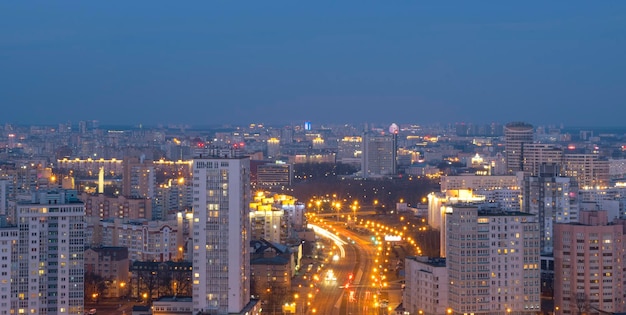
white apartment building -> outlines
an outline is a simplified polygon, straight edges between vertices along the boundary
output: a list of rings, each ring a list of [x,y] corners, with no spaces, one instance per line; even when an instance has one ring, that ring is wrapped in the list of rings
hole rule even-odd
[[[418,257],[407,257],[405,260],[405,283],[406,287],[403,291],[403,308],[410,314],[437,315],[446,314],[448,302],[448,275],[445,259],[439,258]]]
[[[579,190],[579,200],[581,204],[581,209],[586,206],[587,210],[606,210],[609,221],[622,217],[626,217],[626,187],[623,183],[619,183],[614,187],[607,188],[591,187],[587,187]],[[594,206],[589,206],[590,202]]]
[[[520,189],[501,188],[503,189],[485,189],[475,190],[474,193],[477,196],[484,196],[485,202],[497,204],[499,208],[505,211],[520,211],[521,207],[522,198]]]
[[[18,264],[18,274],[14,281],[14,291],[18,299],[16,314],[40,314],[45,315],[68,314],[83,315],[84,287],[84,204],[77,199],[76,191],[67,191],[50,191],[33,194],[32,200],[27,202],[20,202],[17,206],[17,212],[19,236],[17,264]]]
[[[193,260],[193,314],[200,312],[215,314],[240,314],[250,304],[250,228],[249,205],[251,200],[250,183],[250,160],[246,158],[232,157],[232,153],[217,157],[199,158],[193,161]]]
[[[448,272],[449,288],[448,294],[450,314],[535,314],[540,311],[540,278],[539,227],[534,215],[520,212],[506,212],[495,209],[480,209],[477,205],[464,204],[447,208],[446,219],[446,263]]]
[[[17,289],[11,279],[17,279],[17,268],[12,268],[14,264],[12,263],[18,261],[18,227],[0,227],[0,315],[6,315],[15,314],[15,310],[18,309],[18,301],[12,289]]]

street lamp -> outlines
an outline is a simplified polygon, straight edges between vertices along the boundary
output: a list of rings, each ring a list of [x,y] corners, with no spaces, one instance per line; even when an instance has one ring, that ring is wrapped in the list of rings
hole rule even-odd
[[[124,293],[125,293],[124,291],[126,284],[125,282],[120,282],[119,285],[120,288],[119,295],[121,297],[125,295]]]
[[[358,208],[358,201],[355,200],[353,203],[352,209],[353,211],[353,219],[355,222],[356,224],[356,212]]]
[[[302,310],[304,303],[302,303],[302,308],[298,306],[298,304],[299,294],[297,293],[294,294],[295,304],[295,313],[297,314],[301,314],[303,313]]]

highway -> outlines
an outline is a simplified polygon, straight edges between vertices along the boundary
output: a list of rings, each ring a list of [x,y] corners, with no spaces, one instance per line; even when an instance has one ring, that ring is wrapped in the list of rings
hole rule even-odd
[[[375,282],[374,278],[381,279],[381,273],[373,271],[376,266],[378,248],[371,242],[370,235],[360,234],[348,229],[343,223],[333,222],[327,222],[323,225],[313,227],[319,236],[329,238],[336,246],[335,252],[339,257],[337,261],[330,260],[320,274],[320,280],[318,284],[319,291],[315,295],[310,307],[306,310],[305,314],[369,315],[381,315],[388,314],[388,307],[380,307],[380,294],[383,290],[379,282]],[[328,270],[333,270],[334,279],[326,277]],[[399,296],[389,297],[390,302],[399,300]],[[397,290],[393,290],[394,295],[398,295]],[[323,229],[333,233],[328,233]]]

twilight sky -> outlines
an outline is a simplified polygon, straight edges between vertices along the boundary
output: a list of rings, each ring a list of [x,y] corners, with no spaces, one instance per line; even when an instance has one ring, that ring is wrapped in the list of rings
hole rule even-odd
[[[543,1],[514,3],[506,1],[469,1],[428,4],[423,1],[75,1],[1,1],[0,6],[0,123],[52,123],[97,119],[103,124],[135,124],[182,123],[195,125],[263,123],[269,124],[296,123],[308,120],[315,123],[374,122],[423,123],[442,122],[490,122],[527,121],[534,124],[555,123],[590,126],[624,126],[626,115],[626,1]]]

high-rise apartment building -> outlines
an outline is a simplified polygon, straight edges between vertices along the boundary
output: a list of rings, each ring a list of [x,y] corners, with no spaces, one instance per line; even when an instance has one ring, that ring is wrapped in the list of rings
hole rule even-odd
[[[609,225],[605,211],[581,211],[580,223],[560,224],[555,224],[555,246],[554,250],[555,276],[554,292],[555,314],[614,314],[626,312],[626,288],[624,288],[626,261],[626,221],[619,220]]]
[[[193,213],[193,313],[203,312],[207,314],[240,314],[250,303],[250,220],[249,215],[250,193],[250,159],[228,155],[194,158],[193,165],[193,182],[194,190]]]
[[[522,211],[528,213],[538,216],[539,227],[540,231],[540,244],[542,253],[552,253],[553,249],[553,228],[555,223],[563,223],[576,222],[578,218],[577,189],[571,185],[570,178],[558,176],[558,168],[550,167],[546,167],[552,169],[552,173],[543,171],[537,176],[529,176],[524,179]]]
[[[557,147],[553,144],[535,143],[524,143],[523,146],[523,161],[522,161],[524,173],[530,176],[538,176],[542,166],[549,165],[561,165],[562,161],[563,153],[562,149]]]
[[[122,187],[124,196],[139,198],[148,198],[152,199],[155,197],[156,185],[156,176],[155,167],[152,161],[146,160],[143,156],[140,158],[129,158],[124,160],[123,165],[123,183]]]
[[[539,228],[534,215],[520,212],[506,212],[494,209],[481,209],[475,205],[458,205],[448,208],[446,215],[446,263],[448,272],[449,288],[448,294],[450,314],[536,314],[540,309]]]
[[[505,142],[505,150],[507,162],[507,171],[510,173],[514,173],[523,170],[523,145],[525,144],[532,143],[534,139],[533,126],[523,122],[514,122],[506,124],[504,128]]]
[[[18,308],[18,300],[13,289],[16,289],[16,283],[11,280],[13,279],[17,279],[18,268],[14,267],[18,261],[18,228],[14,226],[0,226],[0,261],[3,261],[0,265],[0,315],[8,315],[15,314],[15,312]]]
[[[75,191],[48,191],[34,194],[32,200],[18,203],[17,207],[18,243],[18,272],[17,277],[13,280],[18,301],[15,314],[45,314],[49,315],[62,314],[83,314],[84,290],[84,261],[83,257],[84,247],[84,204],[78,200]]]
[[[566,152],[563,156],[563,175],[573,178],[580,188],[593,187],[606,187],[609,182],[609,161],[601,158],[598,154],[592,153],[570,153]]]
[[[12,190],[12,183],[10,180],[6,179],[0,179],[0,215],[5,215],[3,216],[9,215],[10,211],[9,210],[10,191]]]

